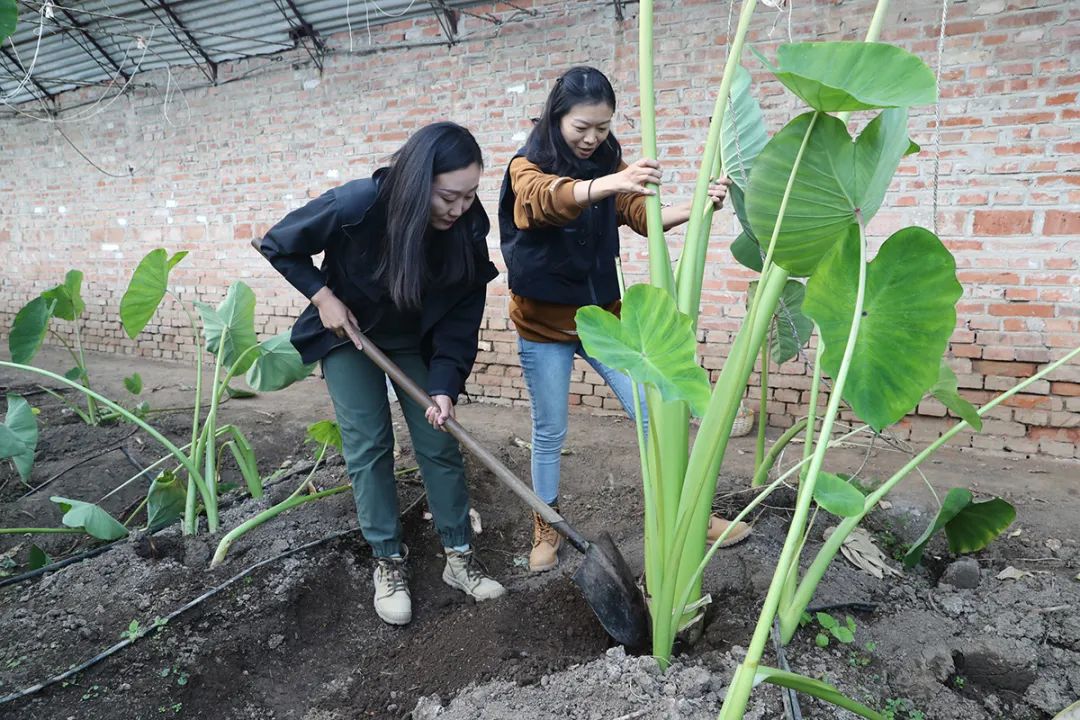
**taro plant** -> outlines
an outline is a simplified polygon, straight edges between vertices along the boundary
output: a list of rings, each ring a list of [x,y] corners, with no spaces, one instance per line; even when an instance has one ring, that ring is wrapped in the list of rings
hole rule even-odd
[[[351,484],[347,483],[322,491],[317,490],[313,483],[313,478],[329,449],[336,449],[338,453],[342,453],[342,441],[340,429],[336,422],[328,420],[321,420],[307,427],[307,441],[318,446],[314,463],[310,471],[304,479],[287,498],[244,522],[226,534],[220,542],[212,559],[211,568],[221,564],[232,545],[238,538],[280,514],[306,503],[334,495],[351,489]]]
[[[91,386],[82,345],[81,318],[86,307],[81,293],[83,274],[80,270],[68,270],[63,283],[43,292],[20,309],[16,315],[10,329],[8,343],[12,362],[29,365],[38,352],[46,336],[50,336],[64,347],[71,356],[74,366],[65,373],[65,377],[87,388]],[[42,388],[49,394],[58,399],[89,425],[96,425],[104,419],[93,396],[84,395],[86,405],[84,409],[68,401],[63,395],[47,388]],[[74,346],[51,326],[53,319],[71,322]]]
[[[149,489],[146,502],[150,526],[164,522],[175,509],[183,488],[183,531],[192,535],[198,530],[198,517],[205,513],[208,532],[218,531],[218,496],[222,489],[219,479],[222,459],[227,451],[234,459],[253,498],[264,494],[252,445],[236,425],[219,423],[218,411],[233,378],[241,374],[255,391],[275,391],[309,375],[314,366],[303,364],[286,332],[260,342],[254,327],[255,295],[247,285],[238,281],[230,287],[223,302],[216,308],[200,301],[195,303],[202,324],[181,304],[193,328],[196,345],[192,430],[190,442],[179,447],[138,415],[79,382],[39,368],[15,362],[0,362],[0,366],[32,372],[73,388],[119,416],[135,424],[160,443],[168,453],[127,482],[165,465]],[[134,272],[120,305],[121,322],[128,335],[134,339],[144,329],[168,293],[168,273],[188,254],[184,251],[171,256],[163,249],[155,249],[142,259]],[[213,374],[205,384],[203,376],[203,350],[214,357]],[[88,525],[72,526],[67,522],[72,510],[65,509],[65,525],[83,528],[97,538]],[[64,529],[22,528],[22,532],[55,531]],[[203,408],[204,390],[209,392],[208,404]],[[134,379],[128,389],[134,391]]]
[[[811,693],[868,718],[883,715],[845,697],[822,682],[762,666],[761,658],[775,623],[782,642],[789,642],[823,575],[845,539],[895,485],[959,431],[979,426],[979,416],[1080,353],[1079,347],[977,410],[961,398],[940,367],[956,322],[955,304],[962,294],[951,253],[931,231],[907,227],[889,236],[871,260],[867,230],[903,157],[920,149],[907,136],[908,108],[936,101],[935,76],[920,59],[897,47],[876,42],[888,3],[880,0],[865,43],[839,42],[781,44],[775,64],[758,55],[775,77],[809,107],[763,144],[720,139],[747,124],[725,118],[733,109],[750,107],[746,98],[731,96],[743,43],[755,3],[745,1],[713,113],[682,255],[673,274],[659,218],[660,195],[648,197],[650,283],[632,286],[625,292],[620,319],[595,306],[580,309],[576,319],[586,351],[644,385],[650,420],[648,437],[637,425],[644,488],[645,584],[652,622],[653,654],[666,665],[676,633],[701,617],[701,573],[724,537],[706,551],[705,534],[717,477],[741,397],[790,279],[807,277],[801,310],[817,329],[804,457],[770,484],[737,516],[740,520],[791,475],[799,481],[795,511],[747,653],[730,683],[720,718],[742,718],[753,686],[764,681]],[[711,215],[707,185],[723,171],[733,179],[732,202],[744,232],[739,242],[753,245],[762,262],[749,309],[714,387],[696,359],[696,330]],[[842,476],[824,470],[828,448],[859,431],[879,432],[904,417],[931,391],[963,419],[866,496]],[[656,158],[652,54],[652,2],[640,4],[643,155]],[[813,511],[840,516],[840,523],[806,568],[800,561],[809,536]],[[1013,518],[1004,501],[980,506],[979,542],[985,545]],[[843,402],[866,424],[835,438],[835,422]],[[856,111],[870,113],[856,137],[848,132],[849,115]],[[819,412],[818,397],[825,374],[832,378],[826,408]],[[694,443],[688,443],[688,414],[702,417]]]

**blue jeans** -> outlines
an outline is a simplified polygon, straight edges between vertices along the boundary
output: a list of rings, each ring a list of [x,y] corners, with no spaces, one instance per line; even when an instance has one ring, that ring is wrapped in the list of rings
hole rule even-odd
[[[575,355],[579,355],[597,371],[612,390],[631,419],[634,415],[632,384],[628,376],[605,365],[587,354],[580,342],[534,342],[519,337],[518,342],[520,361],[531,401],[532,431],[531,473],[533,489],[542,500],[550,504],[558,500],[561,452],[567,434],[570,379]],[[645,393],[641,393],[643,413]]]

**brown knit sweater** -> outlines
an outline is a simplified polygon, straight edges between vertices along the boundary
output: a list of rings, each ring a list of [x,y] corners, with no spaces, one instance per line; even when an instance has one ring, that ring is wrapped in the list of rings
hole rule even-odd
[[[562,226],[574,221],[584,208],[574,200],[574,185],[578,182],[589,182],[546,173],[523,156],[511,161],[509,170],[511,185],[515,195],[514,222],[519,229],[526,230],[543,227]],[[544,302],[510,294],[509,315],[520,335],[527,340],[538,342],[572,342],[577,340],[575,316],[578,306]],[[619,193],[615,198],[617,222],[620,226],[625,225],[642,235],[647,235],[645,197]],[[616,300],[603,308],[618,315],[622,301]],[[620,163],[618,172],[627,167],[625,163]]]

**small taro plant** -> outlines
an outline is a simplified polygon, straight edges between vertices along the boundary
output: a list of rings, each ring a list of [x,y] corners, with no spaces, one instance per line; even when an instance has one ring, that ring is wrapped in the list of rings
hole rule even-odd
[[[20,364],[30,364],[47,336],[60,343],[71,356],[74,366],[65,373],[64,377],[90,390],[91,384],[82,344],[81,321],[85,306],[81,291],[84,276],[80,270],[71,270],[66,273],[64,282],[42,293],[22,307],[17,313],[9,330],[8,344],[12,362]],[[96,425],[105,420],[115,419],[116,415],[108,412],[102,413],[93,397],[89,394],[84,396],[85,408],[70,402],[61,394],[47,388],[43,388],[46,392],[59,400],[89,425]],[[73,344],[52,326],[54,320],[63,320],[71,324]]]
[[[1080,353],[1079,347],[977,410],[961,397],[943,358],[956,323],[956,303],[962,293],[951,253],[934,233],[919,227],[905,227],[887,238],[871,259],[867,231],[902,159],[920,149],[907,138],[908,107],[936,102],[935,76],[919,58],[897,47],[876,42],[888,3],[879,1],[866,41],[781,44],[775,64],[759,54],[764,67],[810,108],[769,138],[739,58],[755,2],[747,0],[742,8],[713,113],[681,257],[673,272],[661,224],[659,193],[647,198],[649,282],[626,289],[620,318],[594,306],[579,309],[576,322],[587,352],[644,386],[650,424],[647,437],[639,421],[637,431],[644,490],[645,586],[652,623],[652,653],[666,666],[677,633],[702,616],[701,572],[724,538],[706,548],[705,537],[716,481],[739,405],[757,356],[767,347],[785,296],[816,328],[810,405],[802,460],[765,486],[737,517],[743,518],[789,478],[798,482],[795,512],[748,649],[729,686],[720,719],[742,718],[753,687],[765,681],[807,692],[870,719],[883,714],[852,700],[825,683],[760,664],[774,623],[784,644],[789,643],[821,579],[846,538],[893,487],[960,430],[981,428],[981,415]],[[697,322],[712,210],[707,200],[708,182],[722,173],[733,179],[729,195],[743,232],[735,242],[736,257],[755,258],[760,278],[753,284],[749,309],[714,385],[696,359]],[[881,432],[913,410],[927,393],[939,398],[961,420],[867,495],[845,476],[825,469],[828,448],[857,432]],[[956,552],[984,547],[1013,521],[1014,509],[1002,500],[974,504],[969,494],[951,494],[927,535],[944,527]],[[643,155],[657,157],[652,58],[652,1],[640,3],[640,70]],[[838,516],[840,524],[809,563],[800,563],[814,516],[820,512]],[[837,437],[833,429],[843,403],[865,424]],[[757,482],[763,485],[774,451],[760,454]],[[825,374],[832,380],[825,410],[817,403]],[[859,111],[862,130],[853,138],[847,129],[851,113]],[[693,445],[689,443],[689,415],[702,419]],[[795,332],[792,342],[802,346],[805,333]]]
[[[216,307],[199,301],[194,304],[202,323],[181,303],[192,327],[196,345],[192,427],[190,442],[178,447],[137,413],[125,408],[77,380],[19,362],[0,362],[1,366],[32,372],[71,387],[116,415],[139,426],[165,449],[166,454],[122,486],[158,469],[145,499],[149,529],[182,517],[184,534],[196,534],[199,516],[205,514],[208,532],[218,531],[218,497],[223,488],[219,480],[222,460],[228,452],[234,458],[252,497],[263,497],[263,484],[251,444],[236,425],[219,423],[218,411],[233,378],[241,374],[255,391],[275,391],[309,375],[314,366],[303,364],[286,332],[260,342],[255,331],[255,295],[247,285],[238,281],[230,287],[223,302]],[[135,339],[152,318],[168,293],[169,272],[188,254],[183,252],[170,256],[165,249],[155,249],[142,259],[134,272],[120,304],[120,320],[128,336]],[[64,528],[4,528],[0,532],[85,532],[99,539],[114,540],[127,534],[126,522],[121,523],[95,504],[54,496],[63,513]],[[31,459],[23,405],[12,401],[24,448],[12,456],[18,467]],[[214,363],[208,383],[203,378],[203,351],[211,353]],[[17,448],[10,432],[0,431],[0,448]],[[124,380],[130,392],[141,389],[141,379],[136,375]],[[204,407],[204,393],[210,396]]]

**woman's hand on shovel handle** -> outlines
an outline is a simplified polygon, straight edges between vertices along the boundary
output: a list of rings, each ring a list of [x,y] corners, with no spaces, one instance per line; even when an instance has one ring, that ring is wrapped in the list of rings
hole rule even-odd
[[[351,340],[358,350],[363,350],[363,345],[359,337],[359,327],[355,317],[345,304],[327,287],[324,287],[312,296],[311,301],[318,310],[322,324],[339,338]]]
[[[432,398],[435,404],[429,407],[426,411],[426,418],[433,427],[446,432],[445,423],[448,419],[455,417],[453,403],[450,397],[446,395],[434,395]]]

